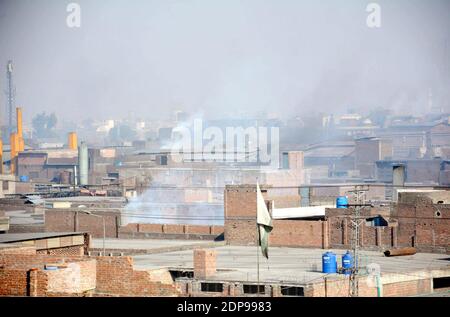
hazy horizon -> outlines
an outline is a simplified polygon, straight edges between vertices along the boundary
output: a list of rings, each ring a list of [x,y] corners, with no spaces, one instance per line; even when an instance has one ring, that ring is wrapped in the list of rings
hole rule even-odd
[[[0,107],[3,118],[5,114],[6,63],[10,58],[14,63],[14,79],[17,92],[16,103],[24,108],[25,122],[40,111],[54,112],[62,120],[102,119],[127,117],[132,112],[139,118],[163,118],[176,109],[194,113],[215,114],[264,111],[277,114],[283,118],[312,111],[337,112],[351,108],[366,109],[381,107],[413,113],[424,111],[430,89],[435,103],[450,112],[450,2],[445,0],[347,1],[245,0],[209,1],[205,0],[171,1],[80,0],[81,12],[81,28],[68,28],[66,6],[73,1],[39,0],[0,0]],[[366,5],[376,1],[381,7],[381,28],[368,28]]]

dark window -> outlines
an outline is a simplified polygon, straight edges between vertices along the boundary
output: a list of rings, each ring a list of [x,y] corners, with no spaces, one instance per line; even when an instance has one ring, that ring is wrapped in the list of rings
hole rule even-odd
[[[282,153],[282,168],[285,169],[289,169],[289,154],[287,153]]]
[[[221,283],[201,283],[201,291],[204,292],[223,292],[223,284]]]
[[[119,177],[119,173],[115,172],[111,172],[113,173],[108,173],[108,177],[113,178],[114,178],[118,179]]]
[[[182,278],[193,278],[194,276],[194,272],[192,271],[185,271],[179,270],[181,271],[175,270],[171,270],[170,273],[173,279]]]
[[[439,278],[433,278],[433,289],[443,289],[450,288],[450,277],[443,277]]]
[[[303,287],[285,286],[281,286],[281,294],[284,296],[304,296],[304,291]]]
[[[161,156],[160,159],[160,165],[167,165],[168,161],[168,160],[167,156],[163,155],[165,156]]]
[[[2,181],[2,187],[3,191],[8,191],[9,189],[9,181]]]
[[[376,216],[378,217],[368,218],[366,220],[366,224],[369,226],[377,227],[381,227],[388,226],[388,222],[382,217],[380,216]]]
[[[265,286],[263,285],[243,285],[243,288],[244,294],[265,294]]]

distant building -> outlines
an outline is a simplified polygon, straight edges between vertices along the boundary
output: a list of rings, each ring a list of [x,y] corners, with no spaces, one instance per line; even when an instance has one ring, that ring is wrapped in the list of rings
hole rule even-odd
[[[440,184],[441,166],[443,161],[438,158],[434,159],[410,160],[385,160],[376,162],[376,176],[378,181],[389,183],[393,181],[393,167],[397,165],[405,166],[405,182],[424,185],[436,185]]]
[[[376,178],[376,167],[375,162],[379,160],[391,159],[393,155],[392,141],[386,139],[374,138],[363,138],[355,140],[355,169],[360,171],[359,172],[360,177],[365,178]]]
[[[37,151],[28,151],[19,153],[17,167],[17,176],[25,176],[29,179],[35,181],[43,182],[70,183],[73,175],[74,166],[78,165],[78,151],[65,149],[61,149],[57,150]]]

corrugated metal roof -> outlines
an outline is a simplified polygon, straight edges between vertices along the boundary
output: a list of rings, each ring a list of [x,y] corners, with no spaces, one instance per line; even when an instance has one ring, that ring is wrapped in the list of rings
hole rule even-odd
[[[50,156],[47,160],[46,166],[47,165],[77,165],[78,163],[78,158],[76,157],[64,158],[66,157],[56,158],[50,158]]]
[[[1,234],[0,237],[0,243],[10,243],[31,240],[43,239],[47,238],[60,237],[68,236],[81,235],[85,233],[83,232],[41,232],[37,233],[11,233]]]

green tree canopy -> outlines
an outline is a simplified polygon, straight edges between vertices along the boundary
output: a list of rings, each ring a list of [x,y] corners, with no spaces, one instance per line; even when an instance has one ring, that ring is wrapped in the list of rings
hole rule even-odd
[[[48,114],[45,113],[47,112],[42,112],[33,117],[32,122],[33,129],[35,134],[38,138],[48,138],[56,136],[54,130],[57,124],[57,118],[55,114],[54,113]]]

